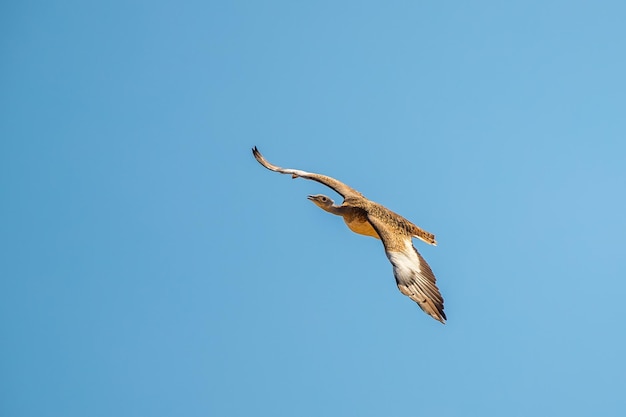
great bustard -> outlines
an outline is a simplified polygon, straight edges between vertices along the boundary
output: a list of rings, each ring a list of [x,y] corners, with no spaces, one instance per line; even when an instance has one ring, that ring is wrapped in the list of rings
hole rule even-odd
[[[341,216],[349,228],[356,233],[377,238],[382,240],[386,254],[393,267],[393,272],[400,292],[409,297],[419,305],[423,311],[435,319],[445,324],[444,301],[436,285],[436,279],[431,269],[412,244],[412,238],[416,237],[429,244],[436,245],[435,237],[404,218],[381,205],[366,198],[358,191],[335,179],[324,175],[293,169],[285,169],[269,163],[261,154],[255,146],[252,151],[257,161],[269,170],[285,174],[291,174],[294,179],[300,177],[321,183],[331,188],[345,199],[341,205],[334,205],[334,201],[325,195],[311,195],[307,198],[327,212]]]

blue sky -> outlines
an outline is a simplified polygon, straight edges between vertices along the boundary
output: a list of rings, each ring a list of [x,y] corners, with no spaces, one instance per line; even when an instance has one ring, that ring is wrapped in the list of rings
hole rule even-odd
[[[0,414],[8,416],[344,416],[503,416],[622,416],[626,410],[625,262],[623,237],[626,230],[626,57],[624,53],[626,6],[618,1],[545,1],[236,2],[36,1],[0,5],[0,184],[2,227],[0,235]],[[446,302],[447,325],[438,324],[398,291],[380,241],[351,233],[339,218],[326,214],[305,199],[308,194],[333,192],[318,184],[272,173],[257,165],[249,151],[254,144],[275,164],[332,175],[437,235],[438,247],[413,242],[434,270]]]

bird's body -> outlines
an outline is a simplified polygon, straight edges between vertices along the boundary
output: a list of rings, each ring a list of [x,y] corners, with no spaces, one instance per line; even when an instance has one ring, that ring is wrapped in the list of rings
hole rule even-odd
[[[443,299],[435,283],[435,278],[429,266],[412,245],[412,238],[416,237],[432,245],[436,244],[434,235],[423,230],[406,219],[381,205],[366,198],[359,192],[331,177],[299,170],[282,168],[269,163],[255,147],[253,153],[258,162],[269,170],[285,174],[291,174],[293,178],[301,177],[322,183],[344,197],[342,205],[334,205],[333,200],[323,195],[314,195],[307,197],[322,209],[343,218],[348,227],[355,233],[380,239],[384,246],[386,254],[393,267],[394,274],[399,290],[417,303],[428,315],[445,324],[446,316],[443,310]]]
[[[341,214],[345,222],[349,229],[358,234],[366,236],[370,236],[375,238],[380,239],[380,237],[369,221],[367,219],[367,215],[365,211],[361,209],[357,209],[352,207],[347,207],[347,209]]]
[[[380,237],[367,218],[367,212],[361,208],[350,205],[346,205],[345,203],[340,206],[330,205],[328,212],[341,216],[349,229],[358,234],[369,236],[380,239]],[[310,196],[309,199],[315,202],[315,196]],[[319,196],[321,197],[328,198],[325,196]]]

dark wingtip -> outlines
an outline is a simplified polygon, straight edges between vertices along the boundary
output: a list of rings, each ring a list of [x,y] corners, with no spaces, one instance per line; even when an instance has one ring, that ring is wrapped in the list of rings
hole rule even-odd
[[[443,308],[443,307],[439,310],[440,316],[440,318],[438,318],[438,321],[445,325],[447,320],[446,314],[444,313]]]
[[[255,145],[252,149],[253,156],[260,162],[261,155],[257,147]]]

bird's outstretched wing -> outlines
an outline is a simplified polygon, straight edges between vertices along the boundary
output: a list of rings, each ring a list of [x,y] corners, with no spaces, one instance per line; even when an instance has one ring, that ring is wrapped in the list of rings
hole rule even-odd
[[[409,297],[418,304],[423,311],[435,319],[445,324],[446,318],[444,311],[444,300],[436,285],[436,279],[430,267],[412,244],[411,235],[387,224],[376,216],[368,215],[368,219],[381,238],[387,256],[393,267],[393,272],[400,292]]]
[[[345,198],[354,197],[362,197],[361,193],[341,182],[333,178],[323,175],[295,169],[286,169],[269,163],[258,150],[255,146],[252,150],[254,156],[258,162],[266,168],[272,171],[292,175],[292,178],[296,178],[301,177],[307,179],[316,181],[327,186]]]

